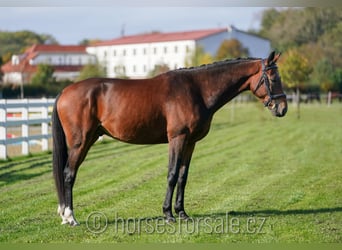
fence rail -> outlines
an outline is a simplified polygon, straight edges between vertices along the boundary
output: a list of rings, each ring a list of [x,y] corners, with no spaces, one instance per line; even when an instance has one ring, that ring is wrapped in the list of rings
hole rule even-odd
[[[11,100],[0,100],[0,159],[7,159],[7,153],[8,145],[17,143],[21,143],[22,152],[23,156],[29,154],[29,143],[33,140],[41,140],[41,147],[43,152],[49,149],[48,140],[51,136],[49,132],[49,124],[51,120],[49,113],[51,113],[55,99],[48,99],[44,98],[42,99],[33,99]],[[7,132],[10,127],[21,127],[21,136],[12,138]],[[36,135],[29,135],[29,129],[30,125],[41,125],[41,133]]]

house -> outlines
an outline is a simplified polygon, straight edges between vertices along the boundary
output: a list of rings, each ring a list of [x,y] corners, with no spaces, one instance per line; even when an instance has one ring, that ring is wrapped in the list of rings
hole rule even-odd
[[[3,83],[21,84],[29,83],[32,77],[36,72],[39,64],[50,64],[54,69],[54,77],[58,80],[62,80],[66,79],[73,80],[79,76],[80,71],[84,65],[91,63],[96,63],[96,57],[86,53],[86,46],[66,45],[34,45],[26,49],[23,54],[13,55],[10,61],[5,64],[1,67],[3,74]]]
[[[128,36],[124,36],[111,40],[99,42],[85,48],[88,53],[96,56],[99,63],[104,66],[108,77],[119,77],[123,75],[133,78],[144,78],[157,65],[165,64],[171,69],[176,69],[185,66],[185,61],[188,55],[194,51],[196,47],[201,46],[205,52],[215,55],[216,51],[224,40],[237,39],[244,47],[248,48],[249,56],[254,57],[266,57],[269,53],[271,49],[270,41],[249,33],[239,30],[232,26],[226,28],[222,28],[190,31],[165,33],[155,32]]]

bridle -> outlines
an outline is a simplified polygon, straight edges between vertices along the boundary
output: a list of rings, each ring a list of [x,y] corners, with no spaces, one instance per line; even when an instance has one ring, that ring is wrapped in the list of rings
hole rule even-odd
[[[268,76],[266,72],[271,69],[277,69],[277,65],[275,64],[269,65],[271,66],[266,66],[263,60],[261,60],[262,66],[262,75],[256,87],[253,92],[255,94],[256,92],[262,84],[263,82],[265,85],[266,89],[268,97],[269,97],[267,101],[264,102],[264,106],[266,107],[270,105],[273,99],[274,100],[283,97],[287,98],[286,97],[286,94],[282,93],[283,94],[272,94],[270,87],[270,81]]]

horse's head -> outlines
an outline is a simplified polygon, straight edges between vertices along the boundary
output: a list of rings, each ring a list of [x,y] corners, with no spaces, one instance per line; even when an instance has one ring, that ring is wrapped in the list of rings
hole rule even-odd
[[[255,96],[259,98],[263,102],[265,107],[266,107],[271,111],[273,115],[278,117],[282,117],[286,114],[287,110],[287,103],[286,96],[283,91],[282,86],[281,79],[277,67],[276,62],[280,56],[281,53],[277,54],[273,51],[267,59],[263,59],[259,62],[261,63],[260,71],[257,75],[256,80],[251,82],[250,88]]]

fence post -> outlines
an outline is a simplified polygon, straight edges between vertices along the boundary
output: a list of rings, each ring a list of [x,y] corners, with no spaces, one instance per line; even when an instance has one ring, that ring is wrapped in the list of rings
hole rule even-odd
[[[42,131],[41,131],[43,136],[45,136],[42,139],[42,151],[47,151],[48,149],[48,120],[47,122],[48,116],[48,106],[49,108],[48,100],[45,98],[43,98],[42,113],[41,115],[44,120],[41,125],[41,127]]]
[[[327,99],[327,103],[328,107],[330,107],[332,100],[332,93],[330,90],[328,93]]]
[[[0,147],[0,159],[7,159],[7,150],[6,139],[7,133],[6,122],[7,118],[6,109],[6,100],[0,100],[0,142],[1,140]]]
[[[29,108],[28,99],[25,99],[24,103],[23,101],[23,106],[22,110],[21,119],[23,120],[22,127],[22,135],[23,139],[22,144],[22,154],[24,155],[28,155],[29,153],[29,142],[28,138],[29,134],[29,127],[28,123],[29,115]]]

